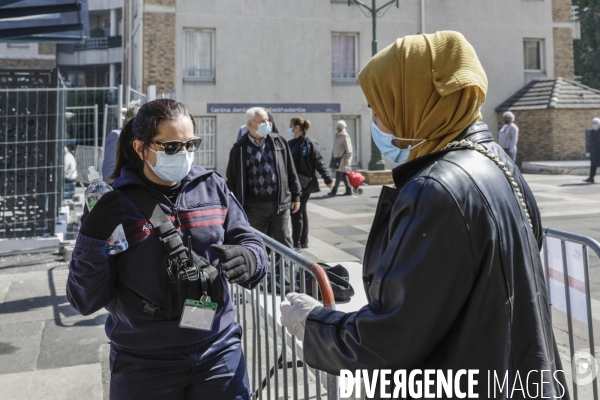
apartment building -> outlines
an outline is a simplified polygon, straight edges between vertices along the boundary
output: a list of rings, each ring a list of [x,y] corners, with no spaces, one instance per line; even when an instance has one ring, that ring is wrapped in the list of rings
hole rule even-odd
[[[267,105],[273,111],[276,124],[285,132],[292,117],[303,116],[313,123],[310,133],[320,144],[322,152],[327,158],[331,152],[335,121],[345,119],[355,147],[354,166],[366,168],[369,162],[371,143],[369,129],[371,115],[357,81],[358,72],[371,58],[373,25],[368,13],[354,2],[350,7],[347,0],[254,0],[130,0],[123,7],[124,52],[122,70],[124,84],[145,92],[148,85],[156,85],[157,96],[173,97],[186,103],[197,120],[197,134],[204,138],[203,149],[196,154],[196,162],[223,173],[239,127],[245,123],[243,111],[250,105]],[[400,0],[398,9],[393,3],[377,20],[377,38],[379,51],[401,36],[441,30],[458,30],[473,44],[488,75],[489,91],[483,110],[484,119],[493,131],[498,130],[494,108],[532,79],[563,77],[573,79],[573,35],[570,0],[453,0]]]
[[[89,37],[78,43],[62,44],[57,45],[57,64],[67,86],[74,87],[114,87],[121,83],[121,65],[123,58],[122,35],[122,10],[124,0],[88,0],[89,24]]]

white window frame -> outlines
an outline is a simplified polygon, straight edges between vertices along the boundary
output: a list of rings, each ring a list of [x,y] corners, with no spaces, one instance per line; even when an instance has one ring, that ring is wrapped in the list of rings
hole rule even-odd
[[[194,118],[196,125],[195,136],[203,139],[200,147],[194,154],[194,164],[200,165],[207,169],[216,169],[217,162],[216,157],[216,117],[198,116]],[[208,131],[205,129],[208,125]]]
[[[524,60],[524,69],[525,73],[540,73],[545,71],[545,39],[525,38],[523,40],[523,50],[525,50],[525,46],[526,42],[535,42],[539,43],[539,47],[540,55],[539,53],[540,61],[540,69],[525,69],[525,51],[523,52]]]
[[[331,38],[333,39],[334,36],[354,36],[354,46],[355,50],[354,53],[355,57],[354,64],[356,69],[355,72],[355,76],[352,78],[340,78],[334,77],[334,72],[332,68],[331,73],[331,78],[333,83],[358,83],[359,63],[359,33],[343,32],[331,32]],[[331,60],[333,63],[333,41],[332,39],[331,50]]]
[[[216,80],[216,74],[215,45],[216,43],[215,38],[216,34],[215,29],[207,28],[184,28],[183,33],[183,65],[186,66],[187,65],[186,58],[188,54],[186,50],[186,42],[187,32],[206,32],[210,33],[211,37],[211,47],[210,58],[211,56],[210,65],[211,75],[206,77],[188,76],[188,70],[182,68],[183,80],[186,81],[191,81],[210,82],[214,83]]]

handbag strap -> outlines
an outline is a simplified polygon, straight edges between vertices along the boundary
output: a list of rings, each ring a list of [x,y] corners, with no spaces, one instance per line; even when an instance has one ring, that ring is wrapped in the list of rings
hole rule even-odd
[[[454,148],[465,148],[477,151],[485,156],[495,163],[501,170],[510,183],[513,190],[517,196],[521,206],[528,220],[530,226],[533,228],[529,212],[522,193],[517,183],[503,162],[492,152],[479,144],[463,139],[464,140],[449,142],[441,151],[453,149]]]

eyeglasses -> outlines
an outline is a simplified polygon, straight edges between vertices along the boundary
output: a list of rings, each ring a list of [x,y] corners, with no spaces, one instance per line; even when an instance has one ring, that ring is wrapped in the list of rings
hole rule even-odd
[[[200,146],[202,138],[198,138],[194,137],[184,142],[178,141],[157,142],[151,139],[150,142],[156,145],[163,147],[166,154],[169,155],[177,154],[185,146],[186,151],[191,152],[195,152]]]

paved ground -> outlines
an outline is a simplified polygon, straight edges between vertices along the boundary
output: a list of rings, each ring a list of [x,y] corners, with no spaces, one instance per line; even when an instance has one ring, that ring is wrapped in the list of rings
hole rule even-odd
[[[56,253],[42,253],[0,257],[0,399],[102,399],[103,393],[102,384],[107,342],[103,327],[105,315],[102,311],[86,317],[79,316],[70,306],[65,297],[65,283],[68,266]],[[364,187],[364,195],[342,196],[331,199],[325,196],[326,188],[319,194],[313,196],[309,203],[310,229],[309,248],[303,254],[316,260],[331,261],[361,261],[381,186]],[[545,226],[590,236],[600,241],[600,184],[592,185],[581,183],[582,177],[567,175],[526,175],[527,179],[536,195]],[[600,320],[600,264],[597,258],[591,257],[591,275],[594,318]],[[560,314],[555,314],[554,319],[557,338],[566,354],[565,323]],[[577,331],[582,337],[586,327],[576,326]],[[582,343],[578,342],[575,347],[581,347]],[[595,328],[600,329],[595,320]]]

